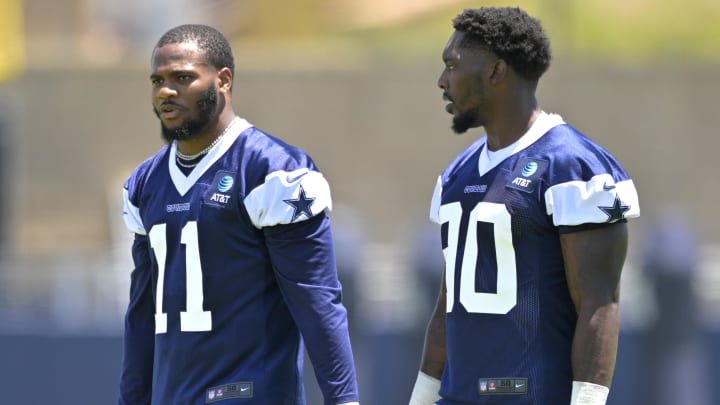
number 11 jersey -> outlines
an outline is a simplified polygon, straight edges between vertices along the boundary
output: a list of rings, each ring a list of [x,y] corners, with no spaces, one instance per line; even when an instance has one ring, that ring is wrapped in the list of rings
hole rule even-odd
[[[340,285],[337,277],[329,219],[325,213],[331,209],[330,189],[325,179],[305,152],[255,128],[244,120],[237,117],[218,142],[191,172],[185,175],[175,163],[176,143],[167,145],[136,169],[125,184],[124,220],[129,229],[149,244],[146,255],[135,259],[136,264],[148,262],[141,270],[152,274],[150,304],[141,309],[128,308],[128,320],[138,311],[153,312],[145,323],[137,322],[130,328],[150,328],[149,337],[154,336],[154,361],[149,362],[149,370],[129,370],[125,365],[123,373],[152,374],[152,404],[219,404],[300,405],[305,403],[302,377],[303,337],[314,365],[319,385],[330,403],[357,402],[356,379]],[[126,357],[126,361],[145,366],[146,362]],[[131,288],[131,303],[138,299]]]

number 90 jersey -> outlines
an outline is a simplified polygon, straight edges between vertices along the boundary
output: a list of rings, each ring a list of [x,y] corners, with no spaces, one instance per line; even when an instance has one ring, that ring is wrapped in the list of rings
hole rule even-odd
[[[476,404],[539,405],[569,403],[572,383],[571,347],[577,316],[566,282],[559,234],[625,220],[639,215],[638,197],[633,183],[617,160],[607,151],[565,123],[560,116],[547,114],[543,112],[525,135],[513,144],[499,151],[487,153],[486,137],[482,137],[459,155],[439,177],[432,200],[430,218],[441,225],[442,243],[446,266],[446,345],[448,358],[442,378],[439,405]]]
[[[146,255],[135,257],[136,272],[143,270],[152,275],[151,308],[143,307],[141,313],[151,312],[144,324],[126,325],[126,330],[147,328],[151,346],[154,337],[154,360],[146,367],[151,367],[153,404],[224,404],[301,405],[305,403],[302,378],[302,334],[326,400],[335,404],[358,400],[355,373],[348,333],[346,311],[341,302],[341,288],[337,277],[330,224],[326,212],[331,209],[330,188],[307,153],[259,130],[237,117],[217,144],[186,177],[175,164],[176,146],[173,142],[136,168],[125,185],[124,219],[128,228],[149,244]],[[131,287],[131,303],[137,299]],[[131,304],[127,319],[133,318]]]

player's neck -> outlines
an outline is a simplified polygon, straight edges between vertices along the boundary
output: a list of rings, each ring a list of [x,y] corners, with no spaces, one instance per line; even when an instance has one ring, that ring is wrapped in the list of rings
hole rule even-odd
[[[489,150],[496,151],[504,148],[514,143],[524,135],[530,129],[537,118],[541,114],[541,109],[536,104],[532,107],[508,109],[506,113],[497,115],[498,118],[489,122],[484,126],[487,134],[487,143]]]

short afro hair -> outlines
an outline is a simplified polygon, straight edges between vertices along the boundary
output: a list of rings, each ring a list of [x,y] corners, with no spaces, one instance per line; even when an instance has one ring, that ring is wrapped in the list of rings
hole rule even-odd
[[[500,8],[492,7],[482,7],[477,9],[466,9],[451,21],[455,30],[465,33],[465,37],[460,46],[469,48],[480,47],[490,51],[507,62],[516,73],[525,79],[536,81],[546,72],[550,64],[551,56],[550,43],[539,21],[519,8],[505,7]]]
[[[193,42],[197,44],[200,49],[204,50],[206,62],[218,70],[228,67],[234,75],[234,59],[231,47],[227,39],[221,32],[214,28],[206,25],[196,24],[184,24],[171,29],[164,34],[159,40],[155,46],[156,49],[169,44],[173,44]]]

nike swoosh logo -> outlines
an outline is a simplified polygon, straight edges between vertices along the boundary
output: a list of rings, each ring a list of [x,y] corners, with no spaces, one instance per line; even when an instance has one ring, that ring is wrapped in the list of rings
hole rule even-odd
[[[515,388],[521,388],[526,384],[517,384],[516,383]]]
[[[242,392],[244,392],[250,389],[250,387],[241,387],[240,390]]]
[[[286,181],[289,183],[293,183],[295,182],[304,176],[307,172],[303,172],[303,173],[293,176],[292,176],[288,174],[286,178]]]
[[[606,191],[610,191],[616,188],[616,187],[613,183],[613,185],[604,184],[603,186],[603,190]]]

